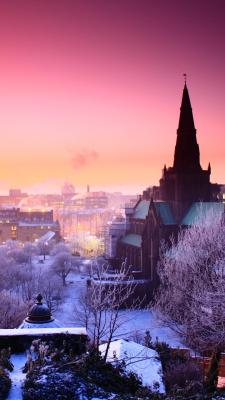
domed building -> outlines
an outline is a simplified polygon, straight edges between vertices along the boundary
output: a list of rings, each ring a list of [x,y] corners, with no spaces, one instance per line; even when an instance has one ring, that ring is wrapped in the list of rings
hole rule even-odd
[[[41,294],[38,294],[37,298],[36,299],[36,303],[32,306],[28,312],[27,316],[21,324],[18,329],[41,328],[62,328],[63,326],[60,322],[53,317],[50,310],[47,305],[43,303],[43,298]]]

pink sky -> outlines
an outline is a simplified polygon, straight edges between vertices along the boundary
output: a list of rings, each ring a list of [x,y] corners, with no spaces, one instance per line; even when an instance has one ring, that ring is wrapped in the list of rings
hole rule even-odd
[[[156,0],[59,0],[1,0],[0,5],[0,126],[1,132],[0,191],[10,187],[21,187],[31,190],[42,188],[52,190],[64,181],[70,181],[76,186],[83,186],[87,183],[96,188],[142,188],[158,182],[163,164],[172,165],[183,85],[183,71],[188,74],[188,87],[191,98],[201,155],[201,164],[204,169],[211,161],[212,169],[212,181],[224,182],[225,130],[225,80],[224,76],[225,58],[225,0]]]

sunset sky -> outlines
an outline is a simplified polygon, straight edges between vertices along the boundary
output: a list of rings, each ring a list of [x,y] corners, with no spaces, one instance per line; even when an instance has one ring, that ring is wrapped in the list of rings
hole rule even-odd
[[[158,183],[164,162],[168,166],[172,165],[183,85],[183,72],[187,73],[187,83],[191,99],[201,156],[202,167],[206,168],[210,160],[212,167],[212,182],[225,182],[225,0],[37,0],[0,0],[0,120],[1,141],[0,152],[0,193],[11,187],[20,187],[30,191],[56,191],[64,181],[69,181],[79,188],[89,183],[95,189],[121,189],[133,191]]]

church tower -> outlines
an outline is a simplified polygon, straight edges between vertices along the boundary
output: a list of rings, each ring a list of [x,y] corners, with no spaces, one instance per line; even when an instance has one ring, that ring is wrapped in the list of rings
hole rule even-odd
[[[196,136],[196,132],[192,110],[188,89],[185,81],[181,105],[179,121],[177,132],[177,137],[175,149],[173,167],[168,168],[164,167],[162,177],[160,181],[160,200],[162,200],[170,202],[178,224],[188,208],[193,202],[204,201],[210,201],[210,176],[211,170],[210,165],[207,170],[202,170],[200,163],[200,154]]]

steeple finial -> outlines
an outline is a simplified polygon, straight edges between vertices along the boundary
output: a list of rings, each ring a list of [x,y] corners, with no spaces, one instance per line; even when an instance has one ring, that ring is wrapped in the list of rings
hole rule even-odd
[[[185,73],[183,73],[184,81],[186,87],[187,75],[186,73]]]

